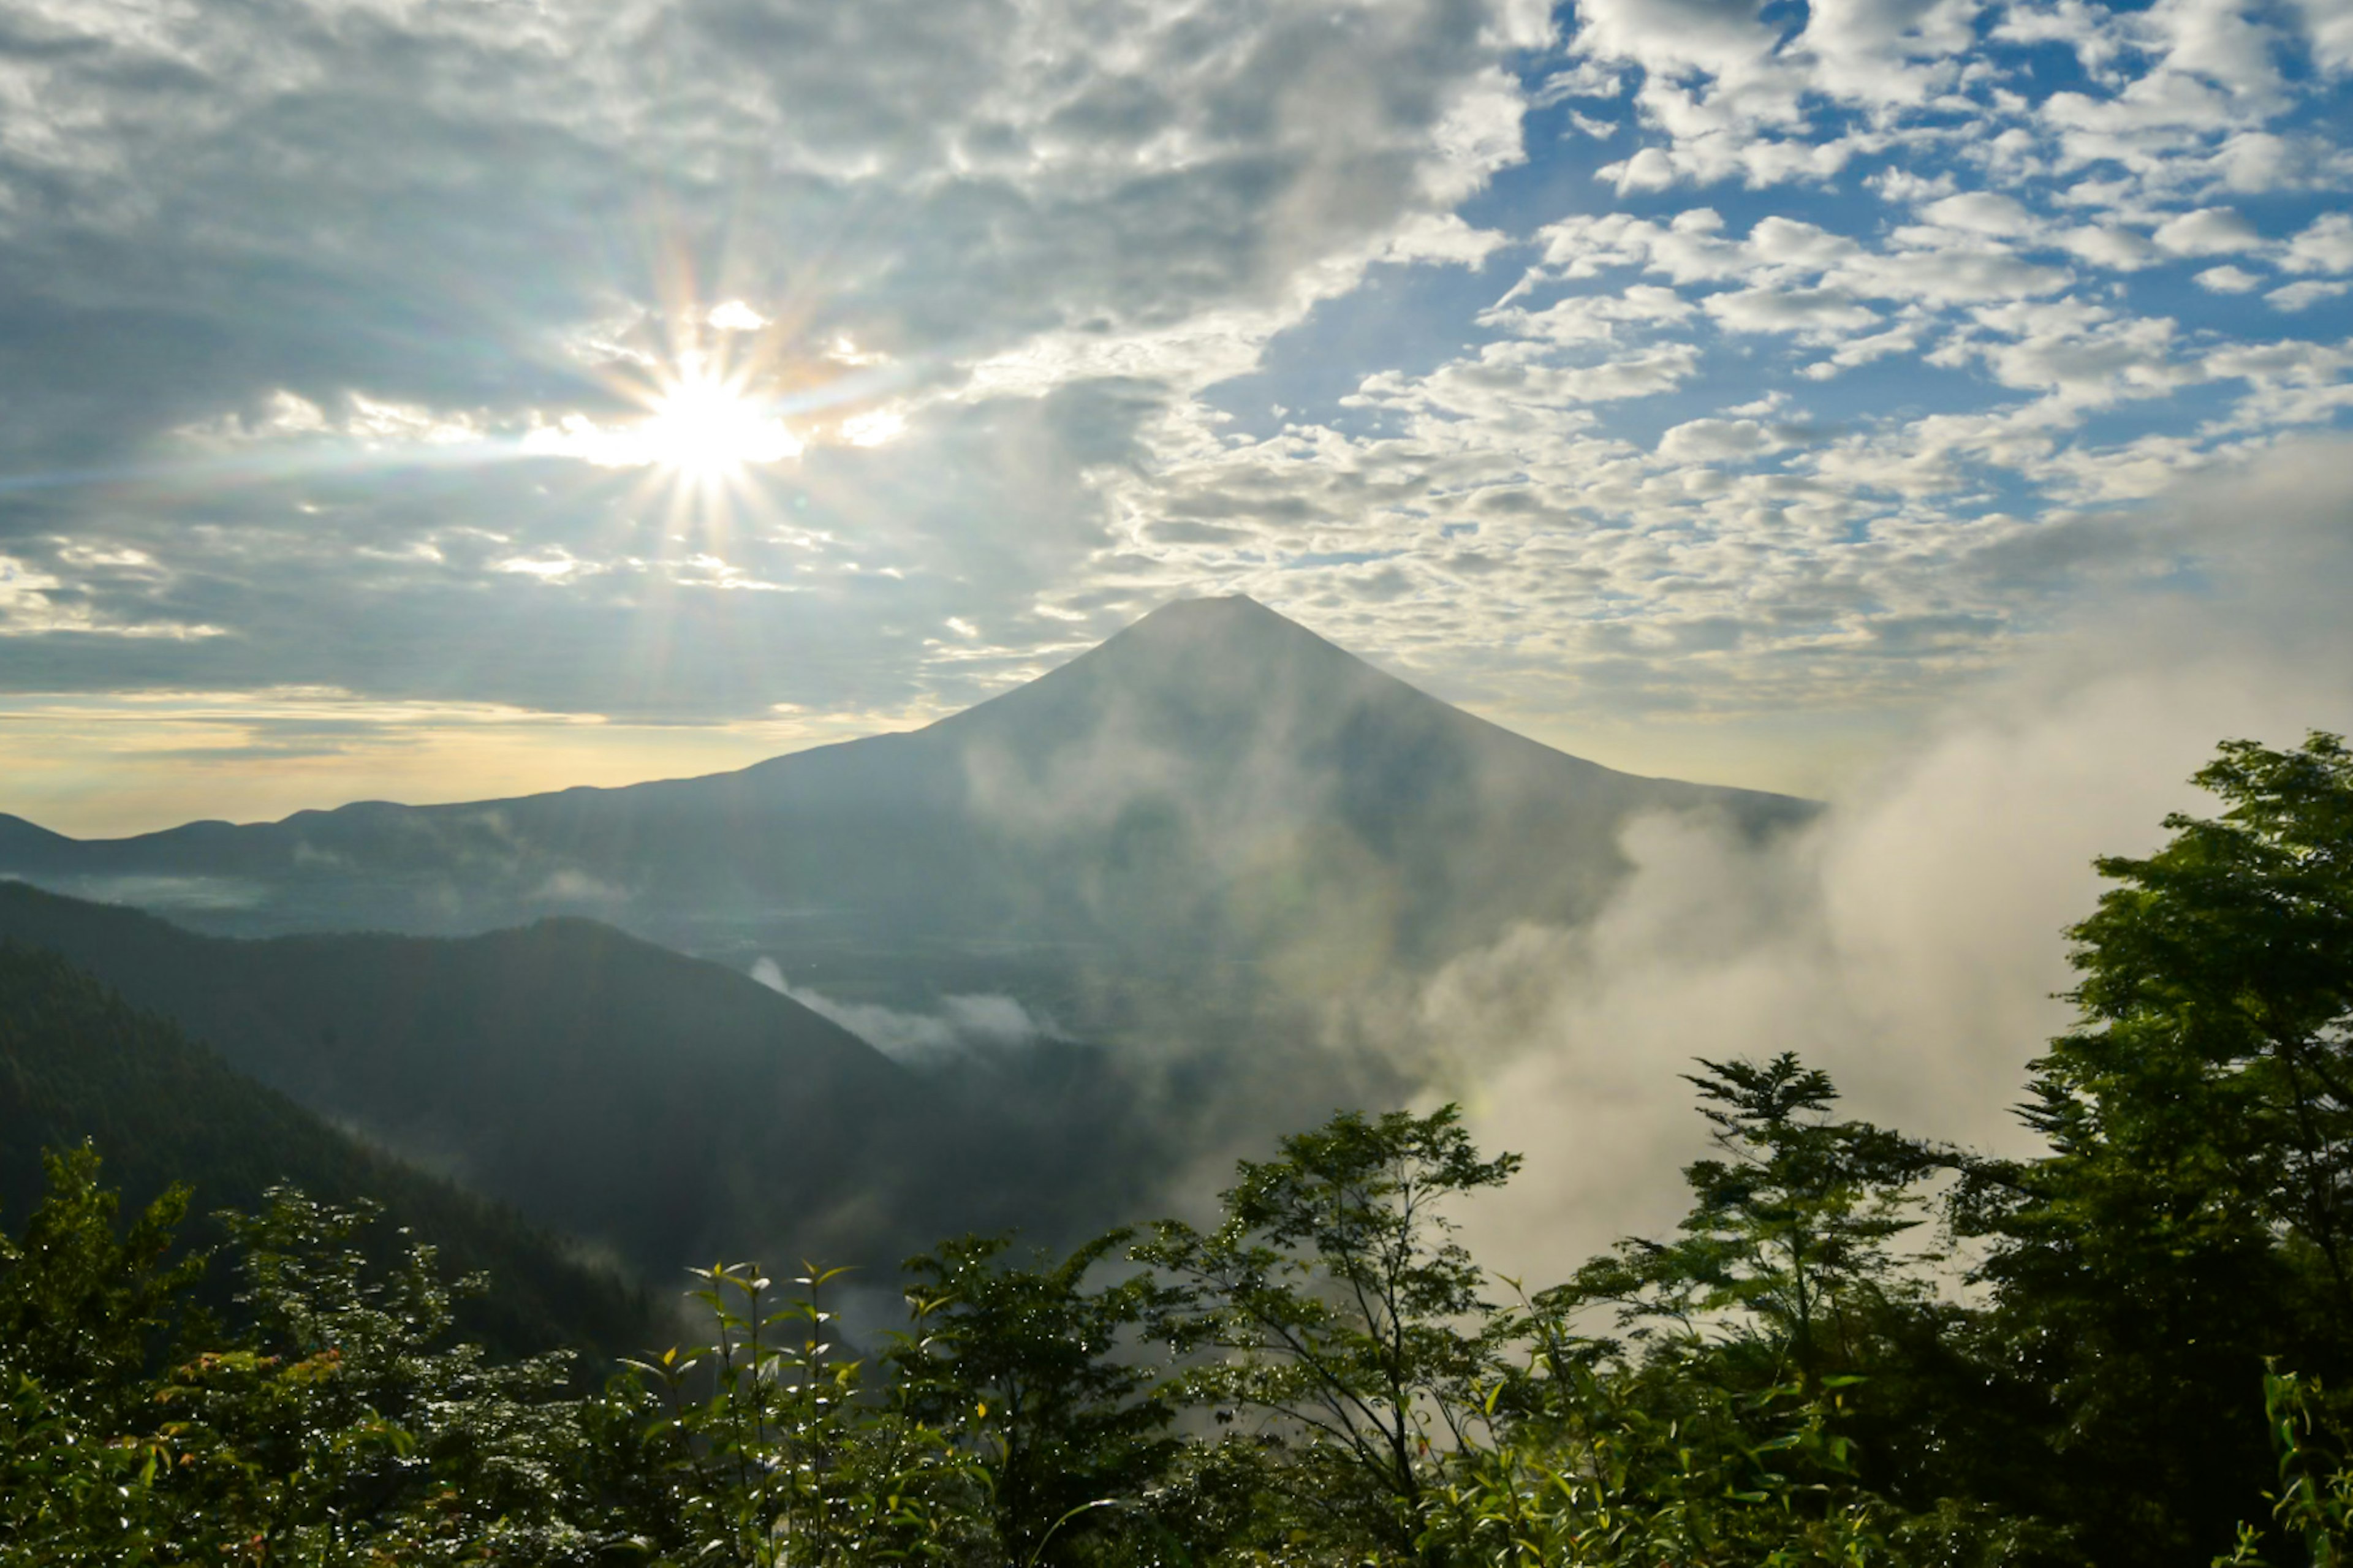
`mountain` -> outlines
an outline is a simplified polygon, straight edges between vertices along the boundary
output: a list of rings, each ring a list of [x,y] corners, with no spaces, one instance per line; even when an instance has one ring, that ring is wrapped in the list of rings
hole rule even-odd
[[[751,1255],[884,1266],[947,1233],[1024,1222],[1047,1234],[1089,1224],[1124,1194],[1099,1156],[1116,1118],[1025,1085],[1017,1115],[986,1096],[952,1096],[817,1014],[743,974],[572,917],[463,939],[352,934],[235,940],[190,932],[151,915],[0,882],[0,940],[59,954],[207,1043],[228,1066],[319,1114],[626,1262],[640,1278],[667,1284],[686,1263]],[[1019,1120],[1044,1115],[1065,1131],[1051,1140],[1024,1135]]]
[[[1265,990],[1323,994],[1387,973],[1423,970],[1523,921],[1570,923],[1589,915],[1622,868],[1615,841],[1628,818],[1652,810],[1708,811],[1759,833],[1807,816],[1799,800],[1625,775],[1537,744],[1430,698],[1244,597],[1178,601],[1039,679],[923,730],[798,752],[729,774],[436,807],[364,803],[262,824],[197,823],[131,838],[77,842],[11,818],[0,822],[0,871],[62,891],[164,909],[201,930],[249,933],[355,929],[471,932],[555,913],[590,914],[649,939],[743,966],[774,954],[797,980],[900,1005],[963,989],[1014,991],[1085,1033],[1114,1033],[1135,1010],[1117,999],[1171,985],[1187,999]]]
[[[1572,924],[1591,915],[1620,876],[1620,830],[1643,812],[1705,812],[1757,835],[1805,818],[1807,802],[1622,774],[1546,747],[1437,701],[1246,598],[1180,601],[1032,682],[921,731],[818,748],[714,776],[438,807],[365,803],[255,825],[201,822],[132,838],[83,842],[0,818],[0,936],[58,949],[305,1107],[667,1280],[680,1263],[723,1255],[882,1263],[945,1234],[1018,1224],[1042,1240],[1063,1239],[1162,1201],[1161,1186],[1343,1108],[1401,1104],[1424,1086],[1423,1043],[1393,1037],[1419,976],[1525,921]],[[945,1041],[917,1072],[864,1042]],[[791,996],[747,977],[761,959],[793,977]],[[62,896],[150,906],[176,922]]]
[[[241,1075],[164,1019],[139,1010],[57,954],[0,942],[0,1201],[14,1228],[44,1191],[40,1152],[92,1141],[104,1161],[103,1179],[124,1193],[126,1206],[144,1205],[174,1180],[194,1186],[188,1239],[206,1247],[224,1238],[211,1214],[219,1208],[259,1209],[268,1186],[287,1183],[340,1205],[365,1196],[384,1203],[387,1219],[435,1242],[451,1273],[490,1273],[494,1291],[459,1304],[463,1330],[512,1353],[566,1344],[605,1356],[637,1350],[667,1332],[647,1298],[602,1270],[586,1267],[512,1211],[485,1202],[355,1141],[280,1095]],[[216,1305],[233,1281],[210,1281]]]

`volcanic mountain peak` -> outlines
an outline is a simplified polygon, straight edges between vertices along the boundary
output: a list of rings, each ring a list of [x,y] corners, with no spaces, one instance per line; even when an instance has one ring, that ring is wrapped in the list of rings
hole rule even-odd
[[[1042,677],[930,727],[923,734],[963,746],[1008,745],[1026,757],[1082,747],[1155,743],[1203,759],[1247,746],[1294,745],[1366,703],[1390,705],[1389,721],[1401,721],[1406,708],[1440,709],[1444,706],[1296,623],[1244,595],[1175,600]]]
[[[171,905],[212,930],[253,932],[361,928],[470,932],[554,912],[593,912],[643,936],[744,964],[755,954],[940,952],[1118,952],[1118,963],[1187,969],[1211,953],[1261,955],[1345,910],[1346,945],[1373,962],[1409,951],[1425,960],[1522,921],[1572,921],[1591,911],[1622,867],[1617,835],[1633,813],[1698,807],[1759,829],[1806,813],[1803,802],[1620,774],[1514,734],[1420,692],[1250,598],[1178,600],[1040,678],[921,731],[828,746],[701,778],[427,808],[372,805],[242,827],[188,828],[108,843],[0,834],[0,876],[14,872],[68,892]]]

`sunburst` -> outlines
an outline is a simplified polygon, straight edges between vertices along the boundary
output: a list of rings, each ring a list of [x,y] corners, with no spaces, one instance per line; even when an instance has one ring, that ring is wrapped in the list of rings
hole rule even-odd
[[[646,461],[693,481],[712,482],[734,479],[749,467],[782,462],[799,455],[804,444],[769,405],[742,384],[689,363],[656,392],[649,415],[623,437],[640,448]]]

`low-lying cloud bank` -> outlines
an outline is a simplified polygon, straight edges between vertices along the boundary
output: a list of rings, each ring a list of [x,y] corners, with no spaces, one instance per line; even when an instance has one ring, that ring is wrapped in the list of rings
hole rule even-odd
[[[2185,781],[2229,736],[2294,745],[2309,729],[2353,730],[2353,447],[2318,442],[2287,448],[2177,497],[2160,511],[2064,523],[2088,559],[2126,560],[2154,534],[2176,536],[2179,569],[2160,580],[2116,574],[2099,604],[2003,679],[1971,694],[1810,828],[1757,849],[1701,822],[1652,818],[1625,835],[1635,869],[1595,923],[1573,931],[1526,928],[1451,963],[1382,1026],[1442,1050],[1483,1145],[1525,1151],[1528,1166],[1514,1187],[1465,1211],[1466,1238],[1484,1262],[1538,1281],[1555,1278],[1620,1235],[1668,1229],[1684,1206],[1677,1171],[1704,1142],[1683,1073],[1694,1060],[1795,1050],[1834,1073],[1854,1113],[1974,1146],[2025,1147],[2015,1116],[2027,1063],[2071,1016],[2065,928],[2089,912],[2101,888],[2091,858],[2154,848],[2168,811],[2204,811],[2208,799]]]
[[[842,1002],[812,988],[793,986],[774,959],[763,956],[752,965],[751,977],[837,1024],[887,1056],[913,1067],[942,1065],[976,1052],[1003,1052],[1063,1037],[1053,1021],[1038,1016],[1016,998],[1000,994],[958,994],[941,997],[936,1012],[919,1013],[876,1004]]]

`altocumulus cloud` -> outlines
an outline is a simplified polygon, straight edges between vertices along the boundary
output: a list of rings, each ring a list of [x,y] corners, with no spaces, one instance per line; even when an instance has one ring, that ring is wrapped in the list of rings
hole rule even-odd
[[[929,711],[983,694],[1178,591],[1240,588],[1512,721],[1570,742],[1635,722],[1810,727],[1909,710],[2012,658],[2117,572],[2180,570],[2179,533],[2129,522],[2194,476],[2341,419],[2353,398],[2344,18],[2329,5],[2172,0],[2133,11],[2038,3],[1657,4],[1655,0],[1042,4],[903,0],[78,5],[19,5],[0,32],[10,129],[0,140],[0,685],[17,693],[266,690],[711,723],[770,714]]]

